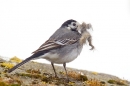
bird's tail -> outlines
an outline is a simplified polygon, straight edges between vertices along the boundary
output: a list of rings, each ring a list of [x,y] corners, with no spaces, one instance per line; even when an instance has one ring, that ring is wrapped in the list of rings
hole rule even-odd
[[[12,68],[8,70],[8,74],[9,73],[13,71],[24,64],[31,60],[36,59],[40,56],[43,55],[49,51],[50,50],[43,50],[45,51],[40,51],[36,53],[34,53],[34,54],[23,61]]]
[[[13,71],[24,64],[33,59],[32,57],[29,57],[23,61],[12,68],[8,70],[8,74],[9,73]]]

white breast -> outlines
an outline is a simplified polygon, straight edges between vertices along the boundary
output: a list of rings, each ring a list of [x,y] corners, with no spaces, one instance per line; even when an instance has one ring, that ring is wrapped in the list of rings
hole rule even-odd
[[[60,55],[56,53],[47,53],[39,57],[40,58],[42,58],[54,63],[61,64],[70,62],[77,58],[80,53],[82,49],[82,47],[80,47],[75,49],[74,49],[70,52],[65,55]]]

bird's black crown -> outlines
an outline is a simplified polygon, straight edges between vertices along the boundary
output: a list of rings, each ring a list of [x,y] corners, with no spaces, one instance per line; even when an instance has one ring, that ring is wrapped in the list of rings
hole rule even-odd
[[[72,23],[70,22],[78,22],[75,20],[71,19],[66,21],[61,25],[61,27],[68,26],[70,24]]]

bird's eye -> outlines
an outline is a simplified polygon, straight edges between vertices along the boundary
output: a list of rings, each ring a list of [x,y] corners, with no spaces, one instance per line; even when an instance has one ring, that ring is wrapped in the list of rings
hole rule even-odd
[[[73,26],[76,26],[75,22],[74,24],[73,22]]]

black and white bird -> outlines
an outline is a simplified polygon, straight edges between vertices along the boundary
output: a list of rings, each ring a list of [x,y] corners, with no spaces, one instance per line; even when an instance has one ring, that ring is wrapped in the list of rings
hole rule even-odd
[[[87,33],[84,29],[83,32],[81,27],[80,29],[80,24],[75,20],[71,19],[66,21],[65,21],[57,31],[56,29],[56,32],[44,43],[35,51],[34,51],[32,55],[24,60],[23,61],[12,68],[8,70],[8,74],[9,73],[13,71],[22,65],[26,63],[31,60],[41,58],[45,59],[49,61],[50,61],[54,71],[56,78],[57,76],[57,75],[54,65],[54,63],[59,64],[63,64],[66,74],[66,75],[68,79],[66,67],[66,63],[70,62],[77,58],[81,51],[83,47],[83,45],[87,39],[86,35],[83,34]]]

